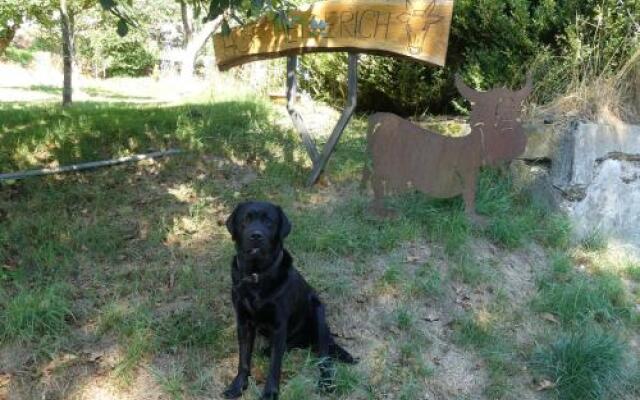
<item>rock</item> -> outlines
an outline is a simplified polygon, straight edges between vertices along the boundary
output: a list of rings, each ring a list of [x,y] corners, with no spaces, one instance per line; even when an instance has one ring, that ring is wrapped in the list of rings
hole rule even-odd
[[[553,185],[565,193],[569,200],[583,200],[587,189],[594,179],[596,172],[596,163],[607,159],[640,157],[640,126],[621,124],[617,126],[591,123],[575,123],[560,142],[552,171]]]
[[[596,232],[615,238],[620,239],[627,243],[640,245],[640,157],[635,161],[631,161],[615,159],[608,159],[596,163],[596,167],[592,169],[591,182],[585,189],[585,197],[578,201],[568,201],[563,205],[574,224],[575,233],[580,239]]]
[[[564,211],[570,217],[576,239],[582,239],[596,232],[635,247],[640,246],[640,126],[620,124],[615,125],[573,122],[564,133],[555,131],[555,125],[527,125],[528,143],[524,154],[511,164],[515,186],[529,193],[536,203]]]
[[[579,122],[574,122],[563,132],[556,131],[557,126],[544,124],[530,124],[525,126],[528,137],[528,144],[524,154],[511,163],[515,186],[527,192],[536,203],[564,211],[570,217],[576,238],[581,239],[598,232],[621,243],[638,247],[640,243],[640,126],[622,124],[616,125]]]

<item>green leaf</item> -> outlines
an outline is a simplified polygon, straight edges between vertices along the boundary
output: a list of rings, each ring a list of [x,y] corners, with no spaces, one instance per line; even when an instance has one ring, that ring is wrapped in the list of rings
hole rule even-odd
[[[126,23],[128,22],[123,19],[121,19],[118,21],[117,28],[117,32],[120,37],[122,37],[126,36],[129,30],[128,24]]]

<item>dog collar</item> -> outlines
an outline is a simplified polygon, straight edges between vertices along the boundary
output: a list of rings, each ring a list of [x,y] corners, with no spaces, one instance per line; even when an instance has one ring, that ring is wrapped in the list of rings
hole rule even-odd
[[[281,250],[275,262],[268,268],[266,272],[262,274],[254,273],[244,277],[241,280],[241,284],[244,283],[258,284],[268,273],[271,267],[275,266],[282,262],[284,252],[285,251]],[[236,264],[239,270],[240,268],[238,259],[236,256]]]

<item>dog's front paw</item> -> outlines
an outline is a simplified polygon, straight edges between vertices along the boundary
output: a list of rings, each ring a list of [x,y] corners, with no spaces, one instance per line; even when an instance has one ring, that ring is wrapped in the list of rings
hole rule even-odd
[[[318,382],[318,387],[321,391],[326,392],[331,392],[335,390],[335,375],[336,371],[334,365],[328,361],[324,361],[320,366],[320,378]]]
[[[247,388],[248,384],[247,385],[246,379],[243,379],[236,377],[223,393],[224,399],[233,399],[237,398],[241,396],[243,391]]]
[[[334,379],[331,377],[325,378],[321,377],[318,382],[318,389],[321,391],[326,393],[330,393],[334,391],[335,389]]]

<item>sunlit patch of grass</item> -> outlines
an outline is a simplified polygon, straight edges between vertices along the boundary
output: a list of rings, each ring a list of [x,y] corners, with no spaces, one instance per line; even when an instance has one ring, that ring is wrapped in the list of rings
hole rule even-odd
[[[457,342],[464,346],[483,347],[489,344],[493,338],[493,326],[490,316],[485,312],[477,314],[466,314],[455,320],[452,326],[455,333]]]
[[[187,392],[187,385],[183,370],[174,367],[169,371],[165,373],[156,369],[152,369],[152,372],[156,380],[160,385],[165,393],[173,400],[181,400],[185,398],[184,394]]]
[[[126,385],[130,384],[133,379],[135,370],[145,358],[151,354],[156,349],[158,344],[155,331],[152,326],[153,320],[150,311],[142,307],[130,307],[119,304],[111,303],[103,311],[98,322],[98,332],[103,335],[107,333],[115,334],[123,351],[121,356],[114,370],[114,374]]]
[[[115,376],[122,380],[125,385],[131,384],[133,380],[135,371],[144,359],[150,355],[153,351],[157,349],[157,343],[154,331],[150,328],[142,324],[138,325],[136,324],[131,329],[126,336],[121,337],[121,341],[124,351],[120,359],[114,369]]]
[[[554,281],[548,280],[542,281],[539,293],[534,302],[534,309],[543,312],[548,312],[559,317],[565,323],[573,323],[577,324],[592,320],[600,322],[614,322],[628,319],[630,315],[630,304],[628,295],[619,277],[611,274],[590,277],[580,273],[573,273],[564,281]]]

